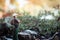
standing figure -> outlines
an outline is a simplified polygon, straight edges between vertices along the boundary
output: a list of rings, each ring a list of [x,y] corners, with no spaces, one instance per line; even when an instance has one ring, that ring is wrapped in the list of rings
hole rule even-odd
[[[19,23],[20,21],[15,17],[17,16],[13,16],[13,19],[11,21],[11,25],[15,26],[14,27],[13,32],[13,40],[18,40],[18,29]]]

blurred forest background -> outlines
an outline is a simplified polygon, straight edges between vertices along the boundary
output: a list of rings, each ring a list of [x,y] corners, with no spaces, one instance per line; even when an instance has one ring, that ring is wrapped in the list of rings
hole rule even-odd
[[[45,0],[45,1],[44,0],[37,1],[37,0],[29,0],[29,3],[26,2],[27,4],[25,5],[25,3],[24,3],[25,1],[21,1],[19,5],[18,2],[15,1],[15,0],[6,1],[6,0],[0,0],[1,5],[0,5],[0,22],[3,22],[4,20],[3,20],[7,15],[11,15],[12,16],[13,13],[15,13],[18,14],[18,19],[20,19],[21,20],[21,23],[19,24],[19,31],[33,28],[34,27],[38,27],[40,31],[40,33],[44,34],[45,32],[49,32],[50,34],[51,32],[56,32],[57,31],[57,27],[60,28],[60,23],[57,21],[58,17],[60,17],[60,3],[59,0]],[[15,5],[15,6],[12,6],[12,5]],[[19,6],[21,6],[19,7]],[[6,1],[6,2],[5,1]],[[8,2],[8,3],[7,3]],[[5,3],[6,3],[6,4]],[[15,7],[16,6],[16,7]],[[2,18],[3,18],[3,19]]]

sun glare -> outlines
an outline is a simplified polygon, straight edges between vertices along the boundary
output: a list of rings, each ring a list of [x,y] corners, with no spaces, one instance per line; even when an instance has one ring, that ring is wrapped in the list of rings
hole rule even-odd
[[[30,14],[35,16],[38,15],[39,11],[43,9],[49,11],[52,9],[48,4],[48,1],[46,0],[47,1],[43,0],[16,0],[15,2],[15,6],[14,4],[10,4],[10,0],[6,0],[6,5],[9,7],[7,9],[11,10],[12,9],[18,9],[19,11],[19,12],[23,13],[21,12],[26,11],[30,13]]]
[[[24,7],[24,5],[25,5],[29,2],[26,0],[16,0],[16,2],[18,2],[20,8]]]

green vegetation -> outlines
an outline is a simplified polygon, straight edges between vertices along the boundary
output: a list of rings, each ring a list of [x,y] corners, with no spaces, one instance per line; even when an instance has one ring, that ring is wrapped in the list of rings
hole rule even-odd
[[[40,13],[42,14],[39,13],[37,17],[33,16],[31,16],[28,14],[25,15],[24,13],[24,16],[18,17],[21,21],[20,26],[19,24],[19,29],[22,30],[29,29],[33,27],[38,27],[42,34],[43,32],[44,34],[45,30],[48,32],[52,32],[50,31],[56,32],[57,31],[57,27],[59,27],[58,24],[59,26],[60,22],[59,25],[57,20],[59,16],[54,16],[54,13],[49,12],[47,13],[43,13],[45,14]],[[45,16],[48,15],[52,15],[56,18],[54,20],[42,19],[39,18],[42,16],[45,15]],[[59,13],[60,15],[60,12]]]
[[[39,12],[38,16],[37,17],[29,15],[28,12],[25,12],[23,13],[23,16],[18,16],[18,19],[20,19],[21,20],[21,23],[19,24],[19,31],[21,31],[21,30],[25,30],[25,29],[31,29],[32,27],[38,27],[41,32],[40,33],[44,34],[45,32],[50,32],[51,33],[53,31],[53,32],[56,32],[57,31],[57,27],[59,27],[60,28],[60,25],[59,24],[60,24],[60,23],[58,23],[58,21],[57,20],[59,16],[54,16],[54,13],[48,12],[48,13],[45,12],[45,13],[41,13]],[[44,18],[44,19],[41,19],[41,17],[44,15],[46,16],[46,15],[53,15],[55,18],[54,20],[49,20]],[[60,11],[59,11],[59,15],[60,15]],[[59,25],[59,26],[58,26]]]

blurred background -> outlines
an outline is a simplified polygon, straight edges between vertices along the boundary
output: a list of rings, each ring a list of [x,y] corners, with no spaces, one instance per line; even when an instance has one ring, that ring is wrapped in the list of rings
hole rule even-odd
[[[7,16],[10,16],[11,17],[13,14],[19,14],[17,15],[18,19],[20,19],[21,21],[20,25],[19,25],[19,31],[21,31],[21,30],[26,30],[26,29],[29,29],[33,27],[38,27],[41,32],[40,33],[45,34],[46,31],[45,30],[47,30],[47,32],[51,33],[53,31],[53,32],[56,32],[57,31],[57,27],[59,27],[60,28],[59,26],[60,26],[60,23],[58,24],[57,19],[58,19],[58,17],[60,17],[60,0],[0,0],[0,22],[2,22],[3,21],[4,22],[4,20],[1,20],[1,19],[5,19]],[[59,26],[58,25],[59,25]]]
[[[33,16],[37,16],[39,12],[46,11],[44,10],[48,11],[52,11],[59,10],[60,8],[60,4],[59,0],[0,0],[0,11],[1,9],[4,13],[4,14],[9,11],[12,12],[16,12],[23,13],[25,10],[25,12],[29,12],[29,14]],[[1,11],[0,15],[1,13],[0,17],[1,15],[0,19],[2,17],[3,13]]]

